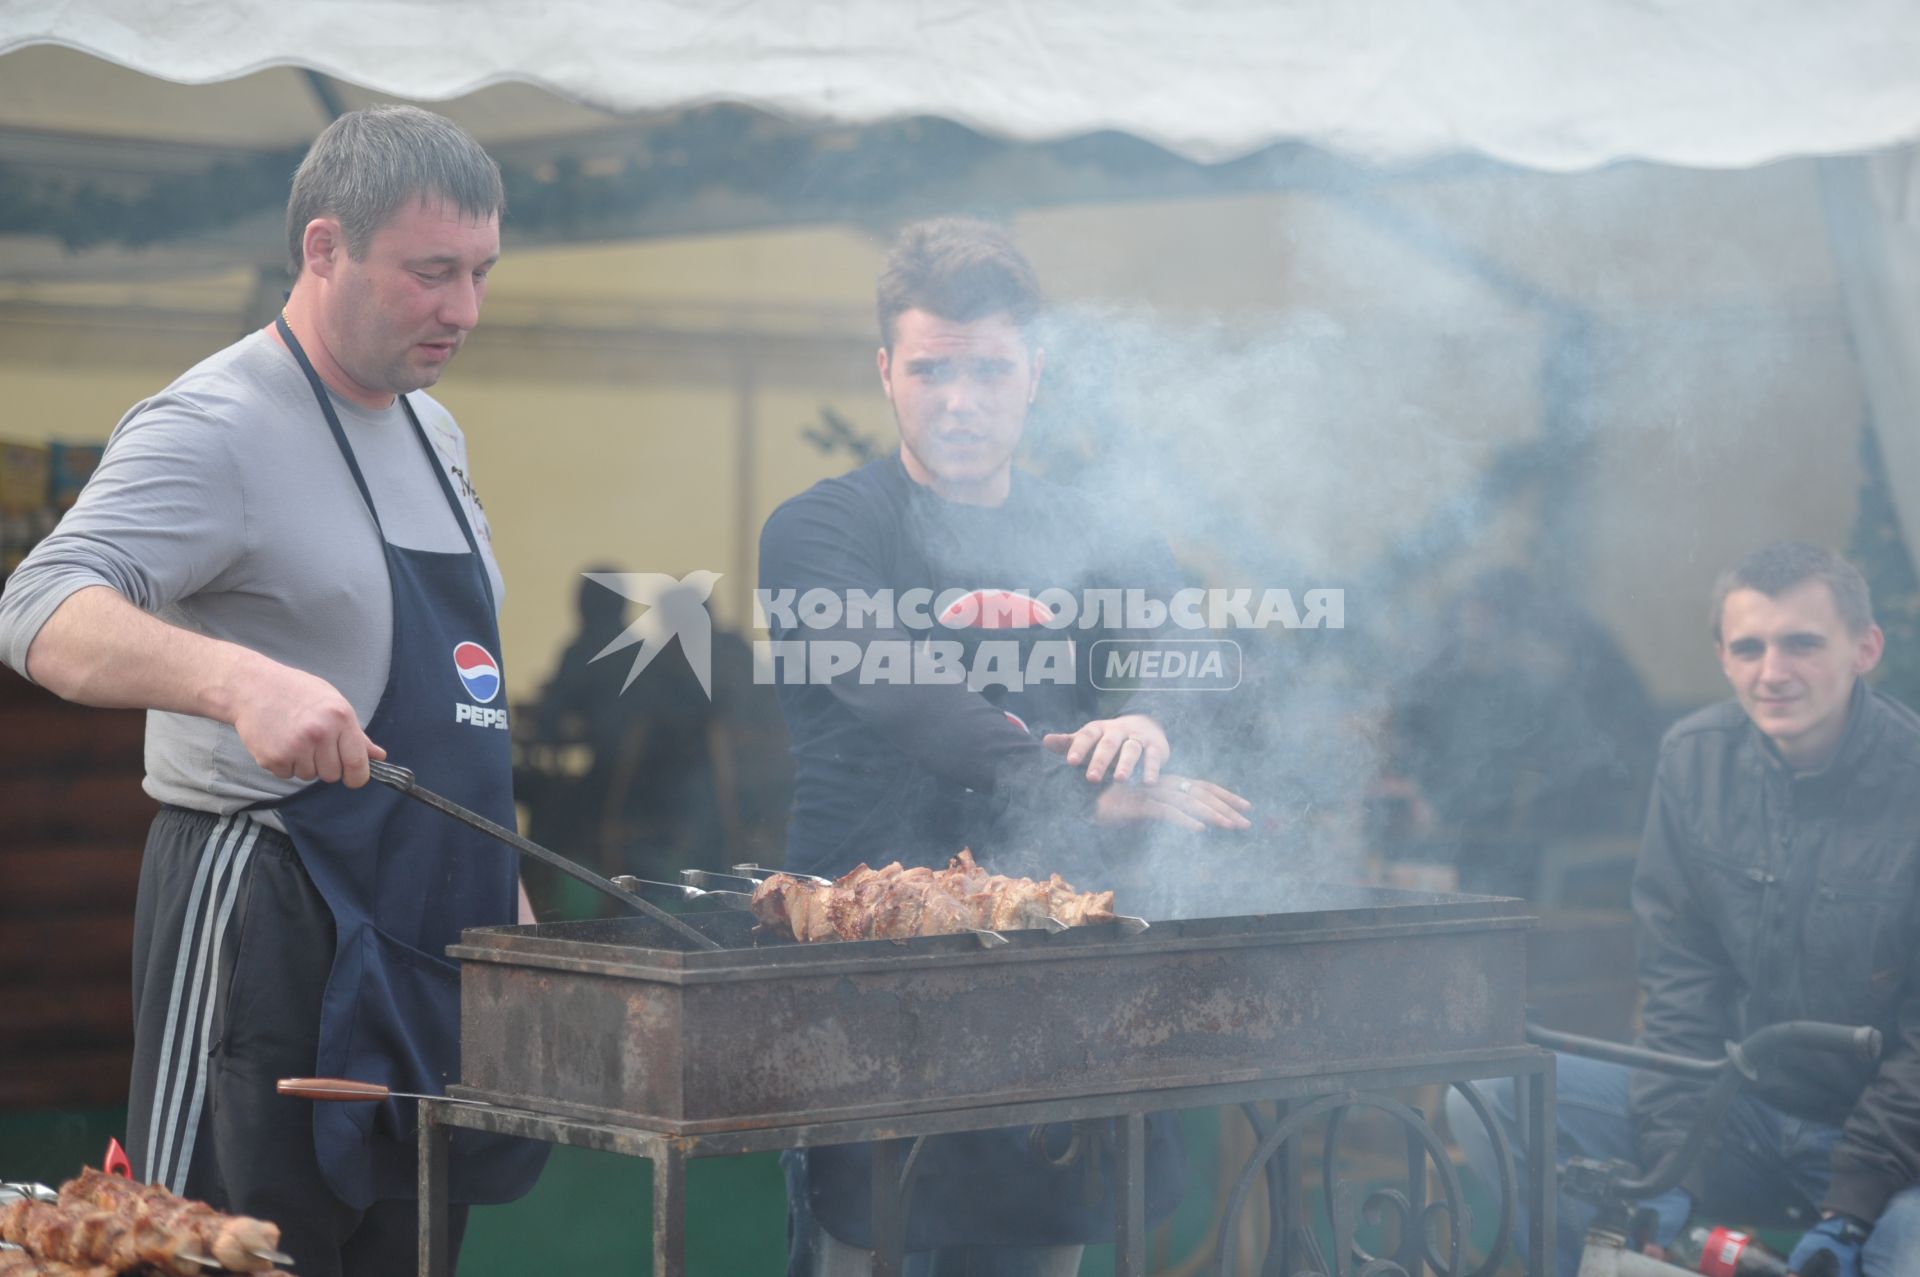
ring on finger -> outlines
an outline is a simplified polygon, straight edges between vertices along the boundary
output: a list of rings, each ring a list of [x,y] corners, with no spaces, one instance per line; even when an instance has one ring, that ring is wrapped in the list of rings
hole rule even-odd
[[[1181,780],[1177,787],[1179,792],[1183,794],[1189,793],[1192,788],[1192,782],[1188,780]]]

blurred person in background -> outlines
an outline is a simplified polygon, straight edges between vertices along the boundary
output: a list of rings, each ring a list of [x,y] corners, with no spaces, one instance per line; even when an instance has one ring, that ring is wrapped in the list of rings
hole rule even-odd
[[[1644,685],[1608,630],[1560,588],[1537,581],[1519,569],[1501,568],[1478,575],[1444,608],[1436,649],[1397,689],[1389,728],[1390,775],[1380,797],[1400,800],[1419,815],[1403,832],[1407,855],[1457,866],[1460,891],[1534,897],[1541,858],[1551,842],[1613,834],[1629,839],[1642,815],[1661,723]],[[1623,860],[1614,904],[1625,906],[1625,865]],[[1388,828],[1401,807],[1383,801]]]
[[[565,849],[608,874],[629,873],[656,879],[672,876],[678,868],[713,864],[721,839],[721,803],[710,737],[723,711],[721,675],[738,663],[716,658],[714,695],[709,697],[675,638],[635,675],[632,671],[633,640],[619,642],[628,631],[628,600],[594,576],[617,577],[620,569],[603,565],[585,570],[576,595],[579,626],[534,706],[521,790],[535,839]],[[530,890],[571,899],[580,895],[563,876],[530,872]],[[730,657],[738,637],[714,633],[714,657]],[[569,746],[585,746],[585,770],[562,766]],[[595,896],[578,899],[573,907],[599,908],[605,901]]]

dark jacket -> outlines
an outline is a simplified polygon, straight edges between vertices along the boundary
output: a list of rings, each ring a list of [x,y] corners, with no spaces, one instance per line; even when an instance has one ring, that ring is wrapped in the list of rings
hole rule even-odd
[[[1821,772],[1794,776],[1735,701],[1708,708],[1673,726],[1663,742],[1633,894],[1645,1004],[1643,1043],[1653,1049],[1705,1058],[1766,1024],[1795,1019],[1877,1025],[1885,1034],[1885,1051],[1877,1067],[1823,1054],[1789,1055],[1758,1090],[1762,1099],[1790,1115],[1844,1127],[1824,1207],[1874,1221],[1893,1192],[1920,1182],[1920,760],[1920,716],[1856,685],[1845,736],[1833,761]],[[1680,1141],[1704,1088],[1699,1083],[1643,1072],[1634,1074],[1632,1095],[1640,1157],[1647,1166]],[[1711,1179],[1710,1155],[1689,1179],[1697,1198]]]

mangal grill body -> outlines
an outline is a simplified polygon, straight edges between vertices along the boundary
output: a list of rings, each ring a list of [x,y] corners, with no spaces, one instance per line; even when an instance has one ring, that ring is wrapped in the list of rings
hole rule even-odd
[[[453,1095],[684,1136],[819,1121],[880,1119],[926,1112],[1439,1062],[1523,1045],[1526,906],[1518,901],[1361,888],[1314,888],[1293,892],[1291,912],[1159,922],[1131,936],[1112,923],[1057,932],[1011,932],[1007,946],[983,949],[968,935],[820,944],[754,943],[749,915],[730,911],[682,916],[728,947],[694,953],[646,918],[469,930],[451,953],[462,961],[462,1084]]]

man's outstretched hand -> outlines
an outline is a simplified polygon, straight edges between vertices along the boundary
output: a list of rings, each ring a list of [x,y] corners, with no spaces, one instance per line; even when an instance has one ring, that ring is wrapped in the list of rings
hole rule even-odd
[[[1250,802],[1225,788],[1204,780],[1165,774],[1153,782],[1136,785],[1116,783],[1106,788],[1093,805],[1095,823],[1111,826],[1147,822],[1169,823],[1196,832],[1211,828],[1241,830],[1251,828],[1251,822],[1242,814],[1251,808]]]
[[[1086,764],[1086,779],[1096,783],[1106,780],[1110,769],[1115,782],[1127,782],[1138,771],[1141,779],[1149,785],[1158,780],[1171,751],[1165,731],[1153,718],[1143,714],[1127,714],[1108,719],[1091,721],[1072,733],[1050,733],[1041,738],[1044,748],[1064,756],[1070,765]]]

